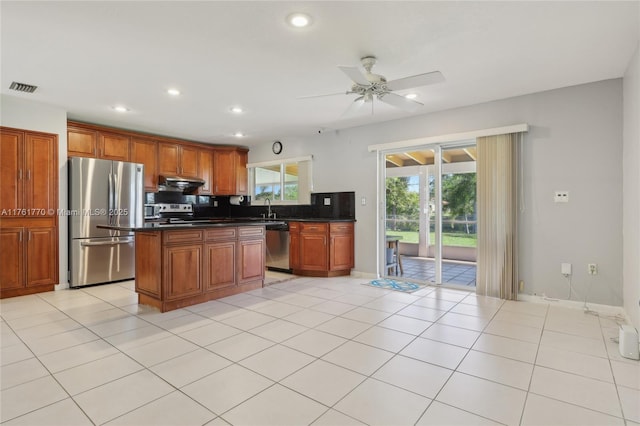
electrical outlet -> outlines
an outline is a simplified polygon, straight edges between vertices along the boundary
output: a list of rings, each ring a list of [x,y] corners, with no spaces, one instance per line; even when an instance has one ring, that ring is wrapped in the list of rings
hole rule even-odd
[[[326,206],[330,206],[331,204],[331,198],[327,197],[326,196],[323,200],[323,204]]]
[[[568,203],[569,201],[569,192],[567,191],[555,191],[554,196],[554,202],[557,203]]]
[[[589,263],[591,264],[588,264],[588,271],[589,275],[597,275],[598,273],[598,269],[597,264],[593,263]]]
[[[364,206],[366,205],[366,197],[362,196],[364,197],[361,197],[361,205]]]
[[[213,202],[213,207],[218,207],[218,202],[219,201],[215,200]]]

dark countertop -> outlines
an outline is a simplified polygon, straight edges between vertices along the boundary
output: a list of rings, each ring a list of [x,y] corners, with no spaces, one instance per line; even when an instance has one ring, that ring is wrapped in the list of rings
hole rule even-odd
[[[149,221],[140,227],[131,227],[104,225],[98,225],[99,228],[122,231],[137,232],[149,231],[172,230],[200,228],[225,227],[234,226],[264,226],[269,227],[283,225],[288,222],[317,222],[321,223],[344,222],[355,222],[355,219],[340,219],[318,218],[287,218],[267,219],[251,217],[245,217],[243,218],[203,218],[196,221],[181,223],[170,223],[158,221]]]

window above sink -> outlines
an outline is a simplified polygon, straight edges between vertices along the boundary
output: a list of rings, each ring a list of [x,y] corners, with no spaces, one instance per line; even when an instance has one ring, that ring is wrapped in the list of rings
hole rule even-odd
[[[247,165],[249,177],[249,190],[252,205],[264,205],[267,199],[274,205],[300,204],[307,205],[311,203],[312,179],[312,156],[307,156],[267,162],[253,163]]]

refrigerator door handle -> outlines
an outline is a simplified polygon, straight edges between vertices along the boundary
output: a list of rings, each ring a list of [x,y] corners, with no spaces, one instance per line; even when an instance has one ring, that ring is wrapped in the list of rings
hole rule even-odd
[[[81,242],[80,245],[84,247],[85,246],[106,246],[113,245],[130,244],[134,243],[134,240],[125,240],[121,241],[116,241],[96,242]]]
[[[113,225],[113,219],[112,215],[114,207],[113,205],[114,203],[114,193],[113,174],[110,173],[108,176],[108,207],[107,205],[108,210],[107,215],[108,213],[108,223],[109,225]]]

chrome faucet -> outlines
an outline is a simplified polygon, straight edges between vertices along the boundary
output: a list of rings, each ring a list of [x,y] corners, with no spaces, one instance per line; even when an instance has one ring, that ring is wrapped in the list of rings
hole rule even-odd
[[[267,197],[266,199],[265,197],[265,204],[268,204],[268,209],[267,218],[270,219],[271,217],[271,199]]]

